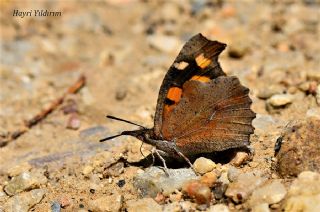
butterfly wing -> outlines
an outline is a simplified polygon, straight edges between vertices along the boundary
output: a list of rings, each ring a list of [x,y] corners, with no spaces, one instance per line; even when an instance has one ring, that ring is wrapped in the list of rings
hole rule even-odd
[[[155,116],[154,131],[154,137],[157,139],[163,139],[162,131],[164,122],[167,122],[167,119],[170,115],[181,99],[183,84],[187,81],[193,78],[202,81],[209,81],[212,79],[225,75],[218,62],[218,55],[225,49],[226,45],[216,41],[211,41],[200,34],[198,34],[193,37],[185,44],[177,57],[165,76],[160,89]]]
[[[180,151],[186,154],[192,152],[193,154],[217,151],[249,145],[249,137],[253,132],[254,129],[251,123],[255,117],[255,113],[250,108],[252,101],[248,95],[249,89],[241,85],[237,77],[220,76],[208,82],[203,82],[196,80],[189,80],[183,84],[183,94],[179,102],[172,111],[166,118],[162,124],[162,134],[165,140],[171,141],[175,141]]]

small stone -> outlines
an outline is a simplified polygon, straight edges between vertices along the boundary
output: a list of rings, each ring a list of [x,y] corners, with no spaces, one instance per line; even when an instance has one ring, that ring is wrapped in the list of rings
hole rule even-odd
[[[267,99],[274,95],[283,93],[285,89],[284,88],[284,87],[277,85],[271,85],[267,87],[263,87],[265,88],[259,90],[257,94],[257,97],[261,99]]]
[[[228,212],[230,211],[228,207],[228,206],[221,204],[215,204],[217,205],[213,205],[206,211],[209,212]]]
[[[209,204],[212,198],[212,196],[210,188],[206,185],[202,183],[198,180],[192,180],[190,181],[185,183],[182,190],[190,197],[194,199],[195,199],[196,203],[199,204]]]
[[[126,208],[128,212],[161,212],[162,210],[161,206],[155,202],[152,198],[142,198],[144,199],[134,200],[130,200],[126,203],[127,207]]]
[[[265,182],[268,179],[262,176],[262,172],[256,170],[251,172],[240,174],[236,180],[235,182],[230,183],[225,193],[226,196],[232,199],[235,203],[243,202],[248,199],[251,194],[254,190]]]
[[[252,123],[255,128],[255,133],[258,134],[270,134],[271,131],[275,131],[277,128],[278,127],[283,125],[284,124],[283,121],[280,120],[270,115],[267,115],[257,114],[256,118],[254,119]]]
[[[126,184],[126,181],[124,180],[120,180],[116,183],[120,189],[121,188]]]
[[[288,94],[277,94],[275,95],[274,95],[269,99],[267,101],[268,104],[274,107],[279,107],[284,106],[288,104],[293,103],[291,102],[295,99],[294,98],[292,95]]]
[[[311,108],[306,112],[306,116],[312,118],[314,118],[320,120],[320,107],[314,107],[316,108]]]
[[[113,195],[105,196],[101,197],[97,199],[91,200],[88,202],[88,206],[89,210],[99,212],[107,212],[120,211],[120,209],[122,206],[123,199],[122,195],[116,194],[111,194]]]
[[[38,171],[39,172],[24,172],[19,175],[20,176],[13,177],[9,183],[5,186],[4,190],[7,194],[11,196],[16,194],[20,192],[36,188],[39,188],[41,184],[45,184],[47,182],[47,178],[42,173]]]
[[[196,160],[193,165],[193,167],[196,172],[200,174],[204,174],[213,170],[216,166],[216,165],[212,160],[202,157],[201,157],[197,159]]]
[[[276,169],[279,174],[284,177],[297,176],[300,172],[309,170],[310,171],[320,171],[320,144],[320,120],[316,119],[308,119],[303,121],[298,121],[285,129],[283,133],[281,147],[276,156],[277,160]]]
[[[27,211],[42,200],[46,192],[46,190],[44,189],[35,189],[28,192],[18,194],[10,198],[5,204],[5,211],[12,212],[23,212]]]
[[[67,124],[66,128],[67,127],[69,129],[71,129],[76,130],[80,128],[80,124],[81,124],[79,117],[77,114],[71,114],[68,119]]]
[[[206,185],[211,188],[212,187],[214,186],[217,180],[217,174],[215,172],[211,171],[212,172],[209,172],[205,174],[200,178],[200,182]]]
[[[281,182],[281,180],[273,180],[268,182],[262,186],[253,191],[253,192],[250,198],[249,203],[252,207],[263,203],[267,203],[268,205],[277,203],[281,201],[285,196],[287,192],[284,186]]]
[[[85,176],[89,175],[91,172],[92,174],[92,172],[94,169],[95,168],[89,165],[87,165],[83,168],[82,172]]]
[[[257,205],[256,204],[253,208],[252,206],[252,211],[257,212],[270,212],[269,205],[266,203],[262,203]]]
[[[219,178],[219,182],[220,182],[227,185],[230,183],[228,176],[228,172],[224,171],[225,172],[222,172]]]
[[[103,173],[103,175],[105,178],[111,176],[116,177],[114,176],[119,176],[120,174],[124,172],[124,163],[122,162],[118,162],[114,164],[107,168]]]
[[[158,193],[162,192],[166,196],[168,196],[176,190],[182,189],[183,184],[191,179],[196,179],[197,177],[194,172],[190,169],[169,169],[169,178],[162,169],[156,167],[152,167],[148,169],[143,173],[139,174],[134,178],[134,186],[142,192],[142,196],[156,197]]]
[[[59,202],[62,208],[65,208],[69,206],[70,204],[71,206],[71,199],[70,198],[66,196],[63,196],[59,198]]]
[[[169,198],[171,202],[179,202],[182,198],[182,193],[180,192],[176,192],[174,193],[169,195]]]
[[[51,203],[51,212],[60,212],[61,211],[61,207],[60,203],[59,203],[55,201]]]
[[[22,163],[13,167],[11,167],[8,171],[8,175],[11,177],[17,176],[18,175],[22,173],[22,172],[26,172],[31,171],[29,170],[33,167],[27,162],[23,162],[25,163]]]
[[[315,172],[306,171],[301,173],[300,173],[297,179],[295,179],[289,189],[286,200],[284,204],[284,211],[288,212],[293,211],[320,211],[320,174]]]
[[[238,167],[243,164],[247,161],[248,161],[249,157],[249,154],[247,152],[243,152],[239,151],[240,152],[237,152],[235,156],[231,161],[230,163],[236,167]]]
[[[235,181],[240,174],[240,171],[236,168],[232,166],[228,169],[227,176],[230,182],[231,180],[231,182]]]
[[[231,43],[231,44],[228,50],[228,55],[232,58],[240,59],[248,53],[250,49],[247,43],[242,41],[236,40],[235,42]]]
[[[159,35],[151,35],[147,37],[147,40],[150,45],[159,50],[165,52],[174,52],[178,49],[181,48],[181,41],[177,38],[173,36]]]
[[[308,71],[307,74],[307,78],[308,80],[312,80],[320,82],[320,71]]]

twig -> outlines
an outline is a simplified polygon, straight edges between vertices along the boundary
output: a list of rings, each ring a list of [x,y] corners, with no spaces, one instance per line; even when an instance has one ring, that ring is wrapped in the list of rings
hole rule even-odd
[[[68,88],[68,89],[63,95],[52,102],[49,106],[49,107],[44,109],[39,113],[29,120],[25,121],[24,123],[24,127],[21,128],[23,129],[20,129],[8,134],[7,139],[3,141],[0,141],[0,147],[1,147],[5,146],[8,142],[16,139],[25,133],[35,125],[45,118],[56,109],[57,109],[58,106],[62,104],[67,95],[76,93],[85,85],[86,79],[84,75],[81,75],[77,81],[72,85]]]

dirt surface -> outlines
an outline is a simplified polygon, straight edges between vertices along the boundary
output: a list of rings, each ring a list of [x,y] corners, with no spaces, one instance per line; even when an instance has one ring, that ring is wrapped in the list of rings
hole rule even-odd
[[[255,132],[251,137],[251,145],[255,152],[253,159],[239,168],[241,173],[260,168],[275,178],[278,178],[272,168],[275,142],[289,122],[311,117],[320,120],[320,68],[320,5],[316,0],[281,3],[277,1],[252,2],[240,1],[161,1],[110,0],[92,3],[65,1],[19,1],[1,0],[0,26],[1,33],[0,64],[0,135],[3,141],[9,133],[24,126],[24,120],[30,119],[65,93],[81,74],[86,75],[86,85],[77,93],[66,97],[65,101],[43,120],[23,135],[0,148],[0,191],[2,191],[11,179],[25,171],[40,172],[46,177],[45,182],[37,184],[34,188],[44,188],[48,191],[40,202],[31,207],[35,211],[51,211],[53,202],[58,202],[64,211],[89,210],[93,200],[114,194],[120,195],[123,209],[126,202],[140,198],[139,192],[133,186],[133,178],[145,168],[127,162],[136,162],[143,158],[139,150],[141,142],[133,138],[121,137],[99,144],[98,139],[116,134],[124,130],[137,129],[132,125],[105,119],[106,114],[122,117],[148,127],[153,127],[153,119],[159,88],[166,71],[174,60],[183,44],[192,36],[200,32],[208,38],[226,43],[228,47],[219,58],[223,70],[229,75],[237,76],[244,85],[250,88],[250,95],[253,101],[252,109],[258,114],[254,122]],[[63,12],[59,17],[25,17],[13,16],[13,10],[28,11],[38,9]],[[6,203],[11,197],[3,192],[0,196],[0,206]],[[247,207],[236,207],[230,202],[230,210],[241,210]],[[150,147],[143,145],[142,150],[146,155]]]

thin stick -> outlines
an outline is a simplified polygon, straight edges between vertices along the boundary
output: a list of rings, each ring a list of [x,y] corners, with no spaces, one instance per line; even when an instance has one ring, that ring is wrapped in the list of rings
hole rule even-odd
[[[58,106],[62,104],[67,95],[76,93],[85,85],[86,81],[85,75],[81,75],[77,81],[72,85],[68,88],[68,89],[63,95],[52,102],[49,106],[49,107],[44,109],[32,118],[31,119],[24,122],[24,127],[9,134],[9,138],[7,142],[1,142],[4,147],[8,141],[14,140],[19,137],[25,133],[35,125],[45,118],[51,113],[55,110],[56,110]]]

